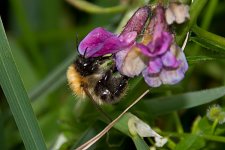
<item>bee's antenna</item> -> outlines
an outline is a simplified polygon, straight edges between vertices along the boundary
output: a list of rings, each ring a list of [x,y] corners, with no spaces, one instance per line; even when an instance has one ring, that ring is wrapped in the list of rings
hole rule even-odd
[[[91,139],[79,147],[75,149],[77,150],[86,150],[92,145],[96,142],[109,131],[122,116],[133,106],[143,98],[150,90],[148,89],[130,105],[115,119],[109,124],[99,133]]]
[[[84,90],[87,95],[91,100],[91,101],[95,106],[104,116],[107,120],[107,121],[111,122],[112,120],[110,116],[97,104],[90,93],[87,88],[84,87]]]

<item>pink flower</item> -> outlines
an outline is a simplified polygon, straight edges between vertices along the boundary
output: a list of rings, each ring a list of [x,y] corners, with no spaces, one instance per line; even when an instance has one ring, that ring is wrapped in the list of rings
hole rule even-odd
[[[116,62],[118,70],[123,74],[128,76],[133,77],[142,73],[143,76],[147,84],[152,87],[157,87],[163,84],[175,84],[182,80],[184,76],[184,73],[188,70],[188,65],[185,56],[183,52],[176,44],[173,36],[169,30],[169,26],[166,22],[164,8],[159,5],[155,9],[153,16],[146,30],[145,31],[144,36],[141,43],[136,43],[130,48],[120,51],[116,53]]]
[[[144,26],[149,14],[149,8],[146,6],[139,8],[129,20],[121,34],[118,36],[100,27],[96,28],[89,33],[80,43],[78,48],[79,52],[81,55],[85,55],[86,58],[91,57],[97,57],[102,56],[108,54],[112,54],[118,52],[127,48],[133,45],[135,42],[137,35],[140,34],[143,29]]]

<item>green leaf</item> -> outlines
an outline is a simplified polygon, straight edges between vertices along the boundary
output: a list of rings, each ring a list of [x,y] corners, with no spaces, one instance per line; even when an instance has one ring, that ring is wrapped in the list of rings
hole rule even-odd
[[[203,62],[213,61],[218,60],[216,58],[205,56],[188,56],[187,58],[186,56],[189,65],[190,65]]]
[[[139,111],[143,111],[147,114],[152,115],[157,115],[170,112],[177,110],[190,108],[194,107],[211,102],[225,95],[225,86],[221,86],[223,87],[212,88],[212,89],[198,91],[181,94],[177,95],[164,97],[156,98],[149,100],[142,101],[136,105],[136,109]]]
[[[114,128],[115,128],[125,134],[131,137],[135,145],[137,150],[148,150],[149,148],[149,147],[146,143],[141,137],[137,135],[135,136],[131,136],[128,128],[128,122],[129,118],[134,117],[134,115],[130,113],[126,113],[114,126]]]
[[[14,61],[12,55],[4,30],[3,25],[1,19],[0,20],[0,75],[1,73],[0,79],[0,83],[7,100],[18,127],[26,149],[39,150],[45,150],[46,148],[43,137],[36,118],[24,87]]]
[[[137,150],[149,150],[149,146],[147,145],[143,139],[138,136],[133,136],[132,139],[135,145]]]
[[[197,150],[202,148],[203,146],[204,148],[205,142],[205,141],[197,135],[188,135],[183,139],[181,140],[179,144],[178,143],[174,150]]]
[[[224,56],[225,52],[225,45],[222,45],[214,42],[208,39],[203,38],[199,37],[192,37],[191,40],[202,47],[203,47],[209,50],[219,52],[223,54]]]

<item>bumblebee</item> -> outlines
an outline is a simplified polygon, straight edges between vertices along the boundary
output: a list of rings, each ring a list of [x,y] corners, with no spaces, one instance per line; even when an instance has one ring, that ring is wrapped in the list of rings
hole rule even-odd
[[[82,98],[89,97],[93,100],[98,104],[102,104],[106,103],[111,104],[118,102],[125,92],[128,84],[128,77],[121,75],[117,70],[115,66],[115,63],[112,56],[95,57],[85,58],[85,56],[81,55],[78,56],[78,57],[71,66],[69,66],[67,73],[67,77],[69,85],[72,90],[75,94],[76,95]]]

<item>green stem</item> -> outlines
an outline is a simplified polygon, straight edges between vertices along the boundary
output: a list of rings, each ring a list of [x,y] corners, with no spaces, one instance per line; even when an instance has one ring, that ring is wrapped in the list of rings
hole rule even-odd
[[[93,4],[84,0],[65,0],[69,3],[75,7],[86,12],[91,13],[99,14],[106,13],[116,13],[126,10],[127,6],[125,5],[120,5],[112,7],[104,8]]]
[[[176,145],[169,137],[168,139],[167,145],[171,150],[175,149]]]
[[[211,130],[211,132],[213,135],[215,131],[218,124],[218,121],[220,120],[216,119],[213,123]]]
[[[225,143],[225,137],[213,135],[208,135],[205,134],[201,135],[197,135],[200,137],[204,138],[204,139],[212,141]],[[179,138],[184,136],[193,135],[190,133],[185,133],[181,134],[172,132],[163,132],[159,133],[162,134],[164,136],[170,136],[179,137]]]
[[[202,21],[200,26],[204,29],[208,29],[208,28],[210,24],[215,11],[218,4],[218,0],[213,0],[209,1],[209,2],[205,12],[204,17]]]
[[[173,118],[174,118],[177,130],[177,132],[181,134],[184,133],[182,125],[178,115],[177,112],[173,112]]]

